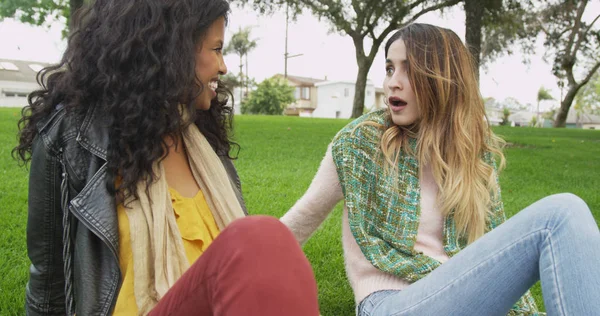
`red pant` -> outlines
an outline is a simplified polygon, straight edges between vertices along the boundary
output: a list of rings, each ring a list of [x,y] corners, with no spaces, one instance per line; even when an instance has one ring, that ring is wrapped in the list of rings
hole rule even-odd
[[[319,315],[317,296],[317,287],[311,267],[294,237],[288,229],[275,218],[264,216],[250,216],[233,222],[223,230],[203,254],[182,276],[159,302],[149,315],[215,315],[308,316]]]

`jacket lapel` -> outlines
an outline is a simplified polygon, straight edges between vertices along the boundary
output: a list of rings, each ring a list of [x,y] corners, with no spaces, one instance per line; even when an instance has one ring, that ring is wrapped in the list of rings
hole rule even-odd
[[[116,207],[114,198],[108,191],[106,187],[107,175],[107,151],[109,140],[109,121],[106,116],[99,114],[102,112],[92,107],[86,115],[77,135],[77,142],[84,148],[104,161],[104,163],[91,179],[89,179],[83,189],[71,201],[71,209],[74,215],[91,231],[95,234],[109,246],[116,257],[118,254],[118,225]]]

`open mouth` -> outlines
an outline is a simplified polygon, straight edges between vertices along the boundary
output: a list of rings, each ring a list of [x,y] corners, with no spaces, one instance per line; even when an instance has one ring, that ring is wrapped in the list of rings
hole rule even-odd
[[[407,104],[407,102],[400,98],[391,96],[393,97],[389,97],[389,103],[391,107],[396,108],[404,108]]]
[[[208,84],[209,88],[214,92],[216,92],[216,90],[218,87],[218,81],[216,80],[211,80]]]

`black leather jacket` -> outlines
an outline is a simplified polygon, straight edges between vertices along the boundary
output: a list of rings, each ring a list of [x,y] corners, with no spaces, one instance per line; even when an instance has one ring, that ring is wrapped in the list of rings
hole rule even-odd
[[[78,315],[107,315],[111,313],[116,302],[122,279],[118,261],[119,239],[115,200],[106,189],[106,166],[108,139],[108,121],[100,111],[91,110],[83,119],[70,115],[59,105],[49,117],[37,124],[38,134],[33,144],[30,171],[27,234],[28,255],[31,261],[30,277],[26,290],[26,310],[28,315],[63,315],[67,314],[65,301],[74,303],[73,311]],[[221,157],[242,207],[246,211],[242,197],[239,178],[231,161],[226,157]],[[68,212],[63,212],[68,207]]]

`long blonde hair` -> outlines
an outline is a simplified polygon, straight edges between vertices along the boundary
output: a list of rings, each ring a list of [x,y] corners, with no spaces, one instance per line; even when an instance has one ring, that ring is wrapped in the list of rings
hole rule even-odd
[[[397,31],[386,43],[385,51],[386,59],[390,45],[397,40],[404,40],[406,47],[410,82],[416,97],[419,111],[419,118],[416,123],[410,126],[398,126],[392,123],[385,130],[381,138],[381,149],[385,159],[395,171],[402,148],[417,157],[421,171],[426,164],[431,167],[434,178],[439,188],[438,205],[446,217],[452,213],[457,227],[457,232],[471,243],[485,233],[486,223],[491,207],[492,199],[499,189],[494,168],[483,160],[485,154],[490,153],[499,159],[498,170],[504,168],[505,160],[502,152],[503,140],[495,135],[490,129],[474,72],[472,58],[465,46],[453,31],[426,24],[411,24]],[[417,152],[411,152],[407,142],[411,136],[417,139]]]

